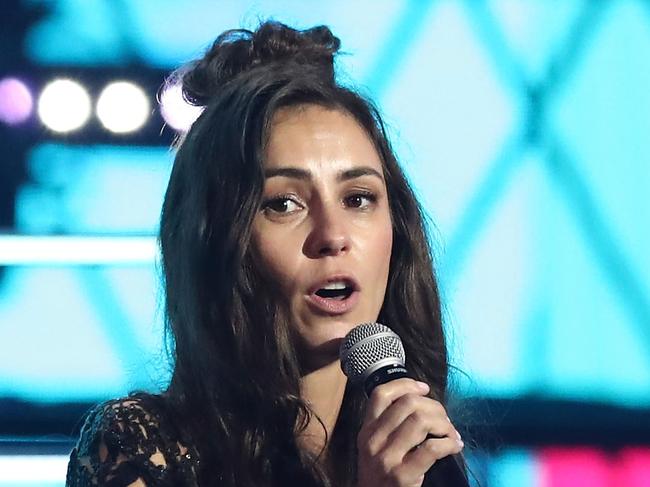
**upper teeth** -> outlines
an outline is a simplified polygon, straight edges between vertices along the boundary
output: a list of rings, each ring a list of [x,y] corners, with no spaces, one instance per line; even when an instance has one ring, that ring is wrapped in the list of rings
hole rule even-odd
[[[339,281],[335,282],[329,283],[322,288],[322,289],[333,290],[338,290],[345,289],[347,286],[345,282],[341,281]]]

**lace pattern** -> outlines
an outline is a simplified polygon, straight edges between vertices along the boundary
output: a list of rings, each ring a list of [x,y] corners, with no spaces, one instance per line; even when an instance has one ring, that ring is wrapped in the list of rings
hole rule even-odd
[[[138,394],[125,398],[106,402],[97,406],[87,414],[78,443],[71,453],[67,473],[66,486],[73,487],[101,486],[120,487],[131,485],[151,487],[174,486],[197,486],[196,472],[199,462],[197,452],[190,446],[184,446],[182,439],[170,422],[163,417],[152,396]]]

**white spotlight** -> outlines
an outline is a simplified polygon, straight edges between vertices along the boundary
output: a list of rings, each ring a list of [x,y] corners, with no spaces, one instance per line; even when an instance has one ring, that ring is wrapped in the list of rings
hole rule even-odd
[[[160,105],[161,113],[167,124],[179,132],[187,132],[196,119],[202,112],[204,108],[191,105],[184,100],[182,96],[181,84],[174,84],[165,88],[160,97]]]
[[[125,133],[132,132],[142,127],[147,120],[150,110],[150,106],[148,98],[145,92],[138,86],[133,83],[124,81],[120,81],[111,83],[105,87],[99,96],[96,109],[98,118],[107,130],[116,133]]]
[[[66,133],[78,129],[88,120],[91,112],[91,103],[89,95],[82,85],[69,79],[58,79],[49,83],[43,90],[38,101],[38,113],[41,120],[48,128],[56,132]]]

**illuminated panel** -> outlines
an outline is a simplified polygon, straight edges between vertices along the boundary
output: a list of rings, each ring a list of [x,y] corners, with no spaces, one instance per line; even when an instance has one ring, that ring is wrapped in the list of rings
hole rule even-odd
[[[637,448],[627,448],[620,452],[619,459],[614,470],[612,485],[630,487],[650,487],[650,448]]]
[[[474,487],[559,487],[563,486],[582,487],[648,487],[650,483],[650,449],[630,448],[614,454],[607,454],[599,450],[551,449],[541,450],[507,449],[498,454],[481,457],[482,468],[472,461],[477,457],[469,456],[470,468],[476,472],[485,468],[489,473],[487,479],[478,474],[479,480],[471,480]],[[66,455],[0,455],[0,487],[31,486],[63,487],[68,459]],[[549,476],[549,469],[553,469],[553,477]]]
[[[153,235],[157,233],[159,216],[174,154],[170,149],[163,147],[136,147],[99,145],[79,146],[62,144],[46,143],[35,146],[29,154],[28,165],[30,181],[20,188],[16,198],[16,230],[21,233],[34,234],[63,233],[78,234]]]
[[[509,487],[513,486],[540,487],[538,465],[534,454],[530,450],[518,449],[509,449],[498,455],[493,456],[489,461],[489,476],[487,485],[491,487]]]
[[[33,486],[46,487],[64,487],[68,460],[68,456],[58,455],[0,455],[0,487],[29,487]]]
[[[163,334],[158,275],[153,265],[131,266],[24,267],[12,266],[4,269],[0,306],[0,396],[43,402],[60,401],[90,401],[122,395],[131,390],[165,385],[168,366],[162,347]]]
[[[0,265],[95,265],[118,264],[152,264],[157,254],[157,243],[155,237],[124,237],[112,236],[108,237],[78,236],[34,236],[0,235]]]
[[[610,487],[610,462],[604,452],[591,448],[577,448],[573,449],[557,448],[548,448],[540,452],[539,457],[542,481],[541,487]]]
[[[593,448],[586,447],[582,448],[552,448],[542,449],[538,455],[542,482],[540,487],[650,487],[650,448],[629,447],[614,454],[609,454],[604,451]]]

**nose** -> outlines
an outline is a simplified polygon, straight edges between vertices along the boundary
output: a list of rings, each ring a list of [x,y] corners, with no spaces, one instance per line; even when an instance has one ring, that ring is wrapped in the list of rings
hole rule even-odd
[[[312,228],[305,242],[304,249],[305,255],[311,258],[319,258],[327,256],[335,256],[348,251],[350,247],[350,238],[345,218],[344,212],[335,205],[327,206],[323,205],[318,208],[312,208],[311,212]]]

